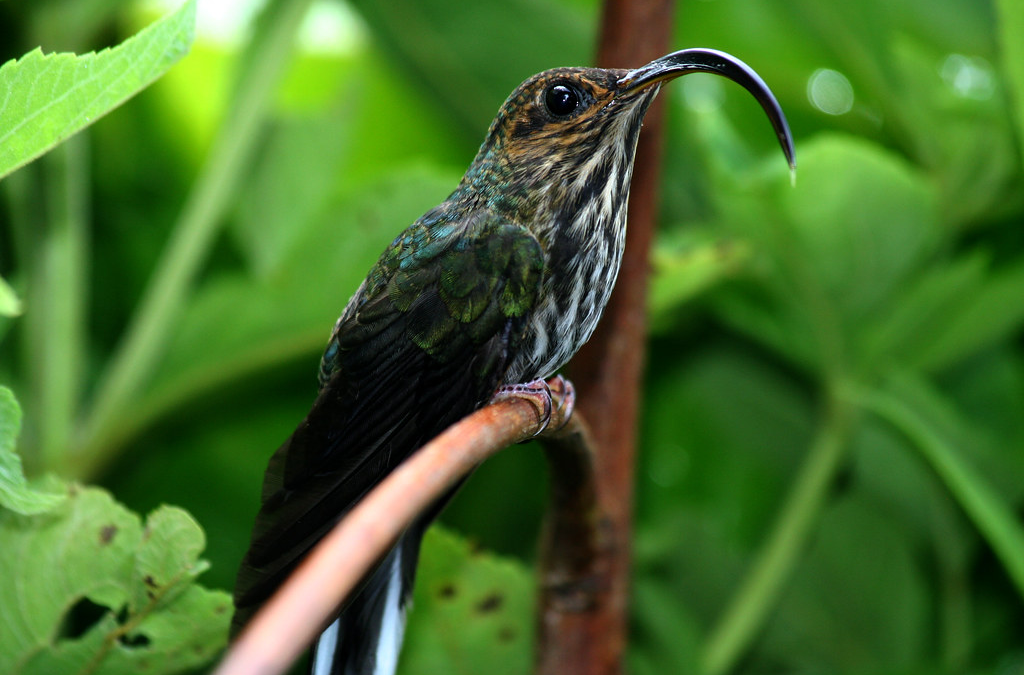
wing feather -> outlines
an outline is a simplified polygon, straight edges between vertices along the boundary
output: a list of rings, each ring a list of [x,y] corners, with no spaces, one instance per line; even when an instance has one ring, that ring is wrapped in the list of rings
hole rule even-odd
[[[522,334],[528,309],[535,303],[544,266],[540,244],[527,230],[484,213],[471,216],[454,228],[451,221],[419,222],[396,239],[378,262],[336,326],[321,367],[327,378],[308,416],[270,459],[264,482],[262,504],[236,585],[233,630],[237,631],[317,541],[375,484],[423,443],[488,400],[497,387]]]

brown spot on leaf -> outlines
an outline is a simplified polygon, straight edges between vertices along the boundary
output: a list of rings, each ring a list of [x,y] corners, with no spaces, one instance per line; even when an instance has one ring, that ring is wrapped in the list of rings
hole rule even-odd
[[[500,593],[493,593],[485,598],[477,604],[476,609],[478,613],[484,614],[496,611],[502,606],[504,599]]]
[[[129,634],[121,635],[118,639],[119,642],[126,647],[133,648],[142,648],[150,646],[150,641],[149,637],[142,633],[136,633],[134,634]]]
[[[103,526],[100,530],[99,540],[101,545],[108,545],[113,540],[117,533],[118,529],[115,525],[111,524]]]
[[[442,599],[452,599],[456,594],[456,588],[453,584],[449,583],[444,585],[440,588],[438,592],[438,596]]]
[[[152,575],[146,575],[143,579],[144,583],[147,587],[146,592],[147,598],[152,601],[156,599],[156,589],[158,588],[158,584]]]
[[[500,642],[504,643],[508,643],[513,641],[516,637],[517,633],[514,627],[510,626],[505,626],[501,628],[498,634],[498,638]]]

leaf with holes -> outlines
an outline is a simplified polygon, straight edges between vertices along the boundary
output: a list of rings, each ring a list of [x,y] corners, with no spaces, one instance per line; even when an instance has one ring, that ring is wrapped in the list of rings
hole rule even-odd
[[[225,645],[232,604],[227,593],[207,590],[191,582],[207,565],[197,557],[205,544],[202,530],[183,510],[164,506],[151,513],[144,528],[140,518],[120,505],[105,490],[70,485],[68,498],[60,508],[39,517],[0,513],[0,626],[0,672],[21,675],[88,672],[100,675],[139,673],[172,674],[203,665]]]

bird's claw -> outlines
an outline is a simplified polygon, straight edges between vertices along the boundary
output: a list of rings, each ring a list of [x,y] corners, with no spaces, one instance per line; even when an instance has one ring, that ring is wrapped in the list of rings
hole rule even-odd
[[[560,431],[568,422],[574,412],[576,395],[574,386],[571,381],[559,375],[557,375],[547,383],[553,400],[557,401],[557,410],[559,419],[556,427],[549,430],[549,433],[554,433]]]
[[[548,382],[539,379],[526,383],[501,386],[492,398],[491,403],[510,398],[527,398],[537,407],[539,416],[539,428],[534,437],[546,432],[551,422],[553,413],[557,412],[557,426],[549,431],[556,432],[566,424],[575,406],[575,392],[573,384],[558,374]]]

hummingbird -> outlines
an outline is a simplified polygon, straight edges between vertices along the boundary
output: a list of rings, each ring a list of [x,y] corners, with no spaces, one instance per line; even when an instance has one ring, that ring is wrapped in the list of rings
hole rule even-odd
[[[320,539],[375,485],[421,446],[455,422],[498,397],[528,391],[546,398],[546,410],[552,409],[547,381],[562,367],[591,336],[614,287],[625,243],[627,205],[637,139],[647,110],[663,82],[688,73],[705,71],[729,78],[753,94],[768,116],[792,171],[796,166],[792,139],[783,111],[766,84],[752,69],[731,55],[713,49],[686,49],[663,56],[637,69],[555,68],[530,77],[512,92],[499,110],[465,175],[449,197],[408,226],[390,243],[350,299],[333,328],[319,367],[319,392],[308,415],[269,460],[250,546],[237,576],[232,634],[236,633]],[[327,626],[315,644],[309,670],[315,675],[392,675],[397,665],[422,535],[446,502],[447,496],[409,527]]]

